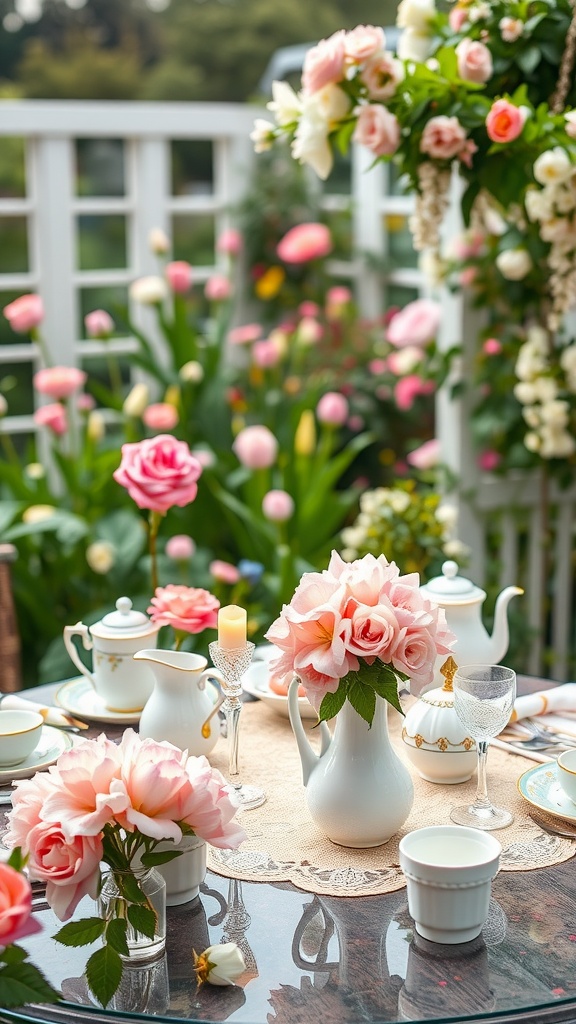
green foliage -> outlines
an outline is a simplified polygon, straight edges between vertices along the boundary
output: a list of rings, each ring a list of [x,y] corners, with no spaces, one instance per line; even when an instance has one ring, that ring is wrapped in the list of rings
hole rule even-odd
[[[334,717],[342,708],[347,699],[359,715],[371,726],[376,708],[376,696],[380,696],[402,714],[404,714],[398,695],[398,680],[407,680],[407,676],[376,659],[371,665],[361,660],[359,670],[350,672],[341,679],[337,690],[333,693],[326,693],[321,702],[319,716],[319,721],[327,721]]]

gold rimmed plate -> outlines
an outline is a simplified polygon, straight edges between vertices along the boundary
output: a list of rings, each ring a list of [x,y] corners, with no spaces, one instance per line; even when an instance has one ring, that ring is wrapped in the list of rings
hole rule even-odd
[[[576,824],[576,804],[572,802],[562,789],[557,778],[557,765],[553,762],[536,765],[524,773],[518,781],[517,785],[521,796],[534,807],[556,818]]]
[[[36,748],[25,760],[16,765],[0,770],[0,784],[5,784],[20,779],[27,778],[55,763],[62,754],[73,746],[74,738],[71,734],[54,727],[43,725],[39,742]]]
[[[141,710],[125,712],[109,710],[98,695],[89,681],[81,676],[64,683],[57,691],[55,697],[55,703],[73,716],[89,721],[111,724],[136,724],[140,720]]]

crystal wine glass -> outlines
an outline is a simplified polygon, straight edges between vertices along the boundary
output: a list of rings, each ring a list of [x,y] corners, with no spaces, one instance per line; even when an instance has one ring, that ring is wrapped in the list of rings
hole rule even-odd
[[[509,811],[494,807],[488,797],[486,775],[486,760],[490,738],[496,736],[507,724],[513,709],[516,692],[516,674],[512,669],[498,665],[468,665],[458,669],[453,678],[454,708],[460,720],[476,743],[478,755],[478,776],[476,797],[473,803],[453,808],[450,817],[455,823],[484,830],[491,830],[505,827],[513,821],[513,816]]]
[[[220,683],[225,699],[221,708],[225,712],[229,750],[229,769],[230,783],[233,788],[235,800],[239,810],[254,809],[266,801],[265,791],[256,786],[243,784],[239,781],[238,754],[239,720],[242,703],[241,699],[242,689],[241,678],[250,665],[255,644],[246,641],[242,647],[230,649],[222,646],[216,641],[209,644],[210,655],[214,666],[223,674]]]

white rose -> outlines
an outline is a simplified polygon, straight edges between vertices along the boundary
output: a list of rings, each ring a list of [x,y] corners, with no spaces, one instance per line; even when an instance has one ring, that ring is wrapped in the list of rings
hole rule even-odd
[[[302,117],[296,131],[291,150],[293,158],[303,164],[308,165],[312,168],[321,180],[326,180],[331,172],[333,164],[333,156],[328,139],[328,127],[321,117],[308,115]]]
[[[572,110],[565,113],[566,126],[565,130],[568,135],[572,138],[576,138],[576,110]]]
[[[545,403],[552,402],[556,397],[558,393],[558,388],[554,379],[546,376],[539,376],[532,384],[535,395],[535,400],[541,403]]]
[[[508,249],[499,254],[496,259],[496,265],[502,276],[508,280],[518,281],[523,279],[528,274],[532,267],[532,262],[529,253],[524,249]]]
[[[539,436],[535,431],[530,431],[525,435],[524,440],[524,444],[527,449],[532,452],[539,452],[541,445],[541,441]]]
[[[114,565],[116,553],[114,546],[109,541],[96,541],[88,546],[86,550],[86,560],[90,568],[96,573],[102,575],[106,575]]]
[[[556,399],[547,402],[541,406],[540,415],[543,424],[557,430],[566,427],[569,419],[569,404],[565,401]]]
[[[146,277],[140,278],[132,283],[129,290],[130,298],[135,301],[145,305],[151,305],[162,302],[167,296],[168,292],[166,283],[161,277],[152,275]]]
[[[261,118],[256,118],[254,122],[254,127],[249,137],[254,144],[254,152],[261,153],[271,150],[274,140],[275,125],[270,122]]]
[[[404,29],[412,29],[425,34],[429,29],[431,19],[436,15],[436,9],[434,0],[402,0],[398,7],[396,21],[397,26]]]
[[[424,63],[427,59],[430,47],[430,36],[424,33],[411,28],[406,28],[402,33],[399,39],[397,49],[397,55],[401,60],[412,61],[419,63]]]
[[[485,20],[490,16],[490,6],[486,3],[480,3],[475,5],[468,10],[468,18],[471,23],[476,23],[480,21]]]
[[[535,188],[531,188],[527,190],[525,197],[525,206],[528,216],[531,221],[539,221],[544,220],[551,215],[552,207],[548,191]]]
[[[190,360],[181,366],[179,372],[179,376],[181,380],[187,383],[198,383],[202,381],[204,377],[204,370],[201,364],[195,360]]]
[[[571,176],[573,168],[570,158],[566,150],[560,146],[556,146],[540,155],[535,162],[533,169],[534,176],[539,183],[544,185],[557,183],[565,181]]]
[[[391,372],[397,376],[403,376],[411,372],[418,364],[422,362],[423,356],[422,349],[415,346],[409,345],[391,352],[388,358],[388,365]]]
[[[149,247],[152,252],[157,255],[167,254],[170,249],[170,242],[165,232],[160,228],[155,228],[150,231],[148,238]]]
[[[288,83],[275,80],[272,84],[272,90],[273,100],[267,104],[267,108],[274,114],[277,125],[283,127],[295,122],[299,119],[302,109],[302,103],[300,99]]]
[[[241,951],[235,942],[221,943],[209,947],[199,956],[195,956],[195,969],[199,983],[206,981],[214,985],[221,986],[233,985],[242,975],[246,970],[246,965]]]
[[[135,384],[127,396],[123,404],[123,414],[129,417],[140,417],[149,403],[149,389],[145,383],[140,382]]]
[[[521,19],[509,17],[505,17],[500,20],[499,25],[502,39],[506,42],[515,42],[523,34],[524,28],[524,24]]]
[[[513,389],[515,397],[523,405],[532,406],[536,401],[536,396],[533,384],[525,381],[522,381],[515,384]]]

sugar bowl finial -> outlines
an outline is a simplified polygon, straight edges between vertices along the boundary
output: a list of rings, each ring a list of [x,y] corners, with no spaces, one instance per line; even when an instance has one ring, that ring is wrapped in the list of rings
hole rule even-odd
[[[454,676],[458,668],[458,667],[451,654],[440,668],[440,674],[444,677],[445,681],[441,691],[445,692],[453,692],[453,682]]]

